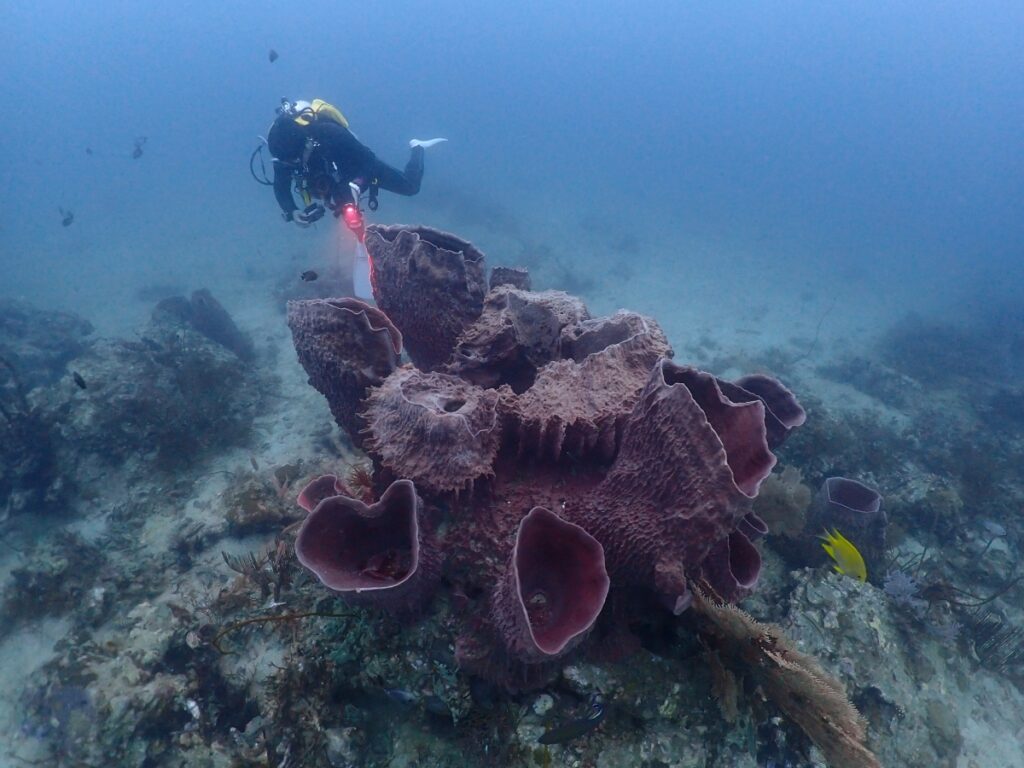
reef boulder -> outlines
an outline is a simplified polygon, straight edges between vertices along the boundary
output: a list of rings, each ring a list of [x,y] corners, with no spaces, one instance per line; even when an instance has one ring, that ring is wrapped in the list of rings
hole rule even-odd
[[[242,443],[248,437],[261,400],[259,373],[231,349],[195,330],[191,323],[164,309],[157,309],[150,323],[140,330],[139,340],[103,339],[71,363],[84,385],[64,387],[54,408],[61,438],[75,454],[90,454],[107,466],[128,460],[170,470],[196,460],[212,449]]]
[[[0,299],[0,356],[18,371],[24,385],[28,390],[37,385],[52,383],[66,374],[65,367],[68,362],[85,351],[89,344],[93,328],[87,320],[73,313],[49,309],[38,309],[25,302],[11,299]]]

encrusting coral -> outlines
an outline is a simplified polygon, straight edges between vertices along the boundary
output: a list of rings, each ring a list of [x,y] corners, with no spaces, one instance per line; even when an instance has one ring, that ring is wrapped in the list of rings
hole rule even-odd
[[[295,544],[300,560],[328,586],[345,596],[406,610],[443,582],[460,623],[455,655],[462,668],[515,689],[542,684],[556,672],[567,654],[585,642],[610,592],[639,588],[651,591],[673,613],[685,611],[693,599],[689,582],[702,577],[724,600],[738,600],[756,586],[762,560],[752,541],[767,530],[752,511],[752,502],[776,461],[771,449],[805,418],[792,392],[767,375],[731,383],[671,360],[672,350],[656,321],[629,311],[594,319],[580,300],[558,291],[533,292],[498,282],[488,293],[482,253],[455,236],[422,227],[372,227],[367,234],[378,310],[354,299],[292,301],[287,315],[300,361],[316,387],[326,396],[336,420],[373,459],[373,503],[356,497],[331,475],[314,481],[299,500],[310,512]],[[379,523],[388,516],[396,521],[385,536]],[[402,346],[415,365],[398,365]]]

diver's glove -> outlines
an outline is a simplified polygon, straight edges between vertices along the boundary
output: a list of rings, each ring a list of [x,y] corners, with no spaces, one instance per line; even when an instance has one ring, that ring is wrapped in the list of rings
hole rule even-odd
[[[448,141],[446,138],[435,138],[426,140],[413,139],[408,142],[411,149],[418,147],[429,148],[437,144]]]

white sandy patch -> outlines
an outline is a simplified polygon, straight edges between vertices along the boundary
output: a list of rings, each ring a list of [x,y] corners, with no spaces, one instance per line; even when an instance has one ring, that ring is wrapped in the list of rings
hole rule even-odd
[[[54,645],[65,636],[70,626],[68,621],[60,619],[47,619],[37,623],[22,627],[0,642],[0,733],[7,734],[0,749],[0,768],[24,765],[26,761],[42,758],[45,753],[40,748],[40,742],[22,732],[21,726],[24,719],[24,691],[32,683],[33,675],[54,656]]]

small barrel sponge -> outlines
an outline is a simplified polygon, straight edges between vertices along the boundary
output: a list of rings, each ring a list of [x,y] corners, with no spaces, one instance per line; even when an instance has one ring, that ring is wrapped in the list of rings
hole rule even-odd
[[[297,498],[297,504],[307,512],[312,512],[321,501],[332,496],[345,496],[354,497],[347,487],[336,475],[329,474],[317,477],[308,483],[300,492]]]
[[[398,476],[411,479],[426,491],[440,492],[457,491],[468,487],[476,478],[492,475],[494,460],[501,443],[501,417],[499,411],[500,391],[482,389],[453,376],[440,373],[423,373],[412,368],[402,368],[369,394],[363,414],[367,425],[367,450]]]
[[[823,561],[818,536],[835,528],[859,550],[867,565],[869,575],[878,575],[885,560],[887,516],[882,507],[882,498],[878,491],[857,481],[843,477],[827,478],[810,506],[804,537],[809,543],[809,548],[814,554],[814,561]]]
[[[727,463],[737,489],[751,500],[756,496],[761,483],[770,473],[776,461],[767,444],[766,410],[763,404],[755,400],[732,399],[726,395],[720,380],[711,375],[693,368],[672,364],[671,377],[668,366],[663,367],[667,381],[671,378],[673,384],[681,383],[687,387],[723,446]]]
[[[727,602],[735,602],[749,595],[756,587],[758,581],[762,563],[760,554],[744,531],[746,517],[740,528],[718,542],[705,559],[702,565],[703,576],[721,598]]]
[[[479,317],[487,289],[483,255],[470,243],[450,234],[426,227],[372,225],[367,228],[366,247],[372,260],[374,296],[378,305],[402,332],[410,358],[421,370],[434,370],[448,361],[460,334]]]
[[[564,327],[589,319],[589,314],[582,300],[560,291],[529,292],[506,286],[501,286],[491,290],[486,297],[482,314],[459,338],[448,371],[480,386],[493,387],[508,383],[515,392],[522,392],[533,384],[538,369],[560,356],[560,342]]]
[[[326,397],[332,414],[339,426],[345,429],[355,444],[359,446],[364,425],[358,414],[359,407],[369,388],[380,385],[397,367],[402,346],[402,335],[382,311],[353,298],[292,301],[288,302],[288,321],[298,358],[309,377],[309,382]]]
[[[583,321],[563,330],[561,344],[562,359],[548,364],[540,370],[533,385],[509,404],[520,453],[558,460],[566,451],[579,455],[592,452],[608,461],[614,454],[620,429],[659,359],[672,353],[663,332],[654,320],[632,312],[620,311],[609,317]]]
[[[526,663],[542,663],[566,653],[578,644],[591,629],[605,602],[610,584],[601,544],[584,530],[543,507],[535,507],[520,522],[513,549],[504,578],[500,581],[492,600],[493,621],[511,656]]]
[[[751,541],[756,541],[769,533],[768,524],[753,512],[749,512],[741,521],[738,529]]]
[[[612,577],[621,583],[636,583],[653,588],[670,610],[681,612],[689,603],[687,578],[694,578],[705,561],[717,547],[717,556],[730,554],[719,543],[729,538],[750,512],[750,501],[777,461],[767,447],[763,405],[759,399],[736,404],[724,395],[714,376],[664,359],[657,364],[625,424],[620,449],[607,477],[570,517],[603,543]],[[737,542],[737,569],[745,571],[742,582],[757,580],[738,560],[751,561],[741,542]]]
[[[322,498],[300,527],[295,544],[295,552],[300,563],[315,574],[324,585],[348,598],[397,610],[419,609],[423,606],[439,575],[439,559],[423,528],[423,505],[411,480],[398,480],[393,483],[375,504],[368,506],[357,499],[341,495]]]
[[[156,310],[170,310],[204,336],[232,351],[241,359],[247,362],[252,362],[255,356],[255,350],[251,337],[239,329],[228,312],[213,296],[208,289],[199,289],[192,293],[191,300],[187,302],[181,297],[172,297],[159,303]],[[171,308],[178,308],[178,312]]]
[[[806,420],[806,413],[792,392],[775,378],[762,374],[753,374],[742,377],[734,382],[735,385],[758,397],[765,404],[767,436],[769,445],[773,450],[782,444],[792,429],[803,425]]]

